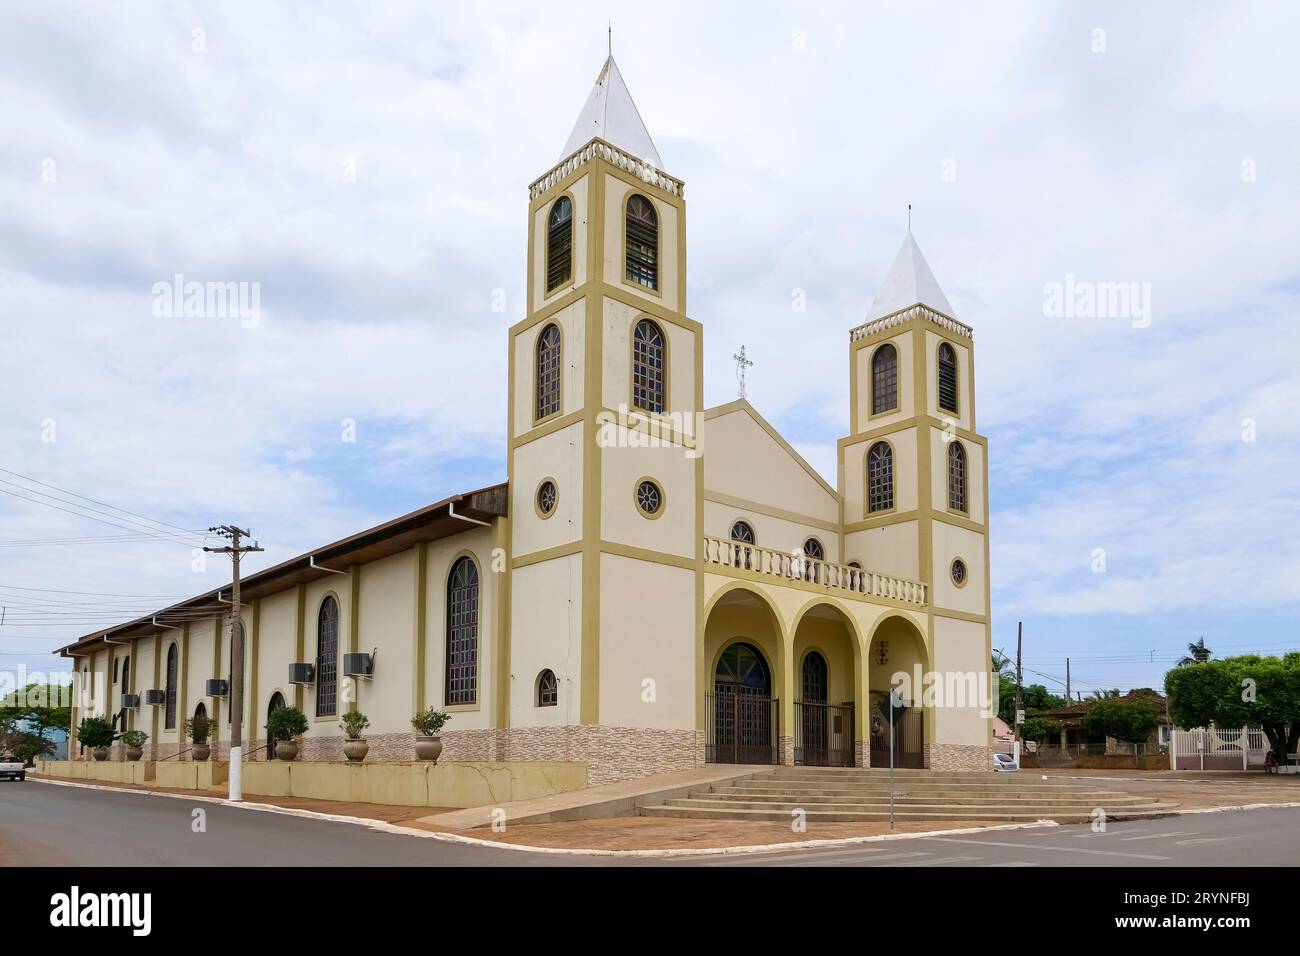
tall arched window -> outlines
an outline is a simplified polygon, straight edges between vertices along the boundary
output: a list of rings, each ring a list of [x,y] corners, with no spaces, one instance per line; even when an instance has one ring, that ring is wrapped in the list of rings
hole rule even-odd
[[[802,701],[806,703],[825,704],[827,700],[827,675],[828,671],[826,661],[820,653],[812,651],[805,656],[802,667],[801,680]]]
[[[479,600],[479,575],[475,563],[467,556],[456,560],[448,579],[445,702],[449,705],[476,703]]]
[[[536,706],[541,707],[556,706],[558,702],[558,682],[553,670],[545,669],[539,675],[537,682]]]
[[[633,195],[628,201],[626,209],[626,277],[628,281],[652,290],[658,290],[658,218],[653,203],[642,195]]]
[[[169,646],[166,667],[165,702],[165,713],[164,728],[173,729],[176,725],[177,695],[177,648],[174,643]]]
[[[647,319],[641,319],[634,329],[632,357],[632,390],[633,406],[653,413],[662,413],[664,409],[665,377],[664,354],[664,335],[655,323]]]
[[[948,509],[967,512],[966,477],[966,455],[962,443],[954,438],[949,445],[948,454]]]
[[[958,396],[956,354],[952,346],[945,342],[940,345],[938,351],[938,402],[940,409],[954,413],[958,413]]]
[[[121,674],[121,688],[120,693],[124,695],[131,692],[130,677],[130,670],[131,660],[129,656],[123,659]],[[126,729],[127,715],[126,707],[122,707],[119,712],[120,716],[120,724],[123,729]]]
[[[893,344],[885,344],[877,349],[872,358],[872,415],[896,409],[898,404],[897,350]]]
[[[886,442],[880,441],[870,447],[867,458],[868,508],[869,513],[889,510],[894,507],[894,489],[891,446]]]
[[[541,333],[538,340],[536,378],[536,418],[540,420],[560,410],[561,396],[561,334],[556,324],[549,324]]]
[[[553,203],[548,219],[546,264],[546,288],[548,293],[570,281],[572,274],[572,239],[573,209],[571,200],[566,196],[562,196]]]
[[[339,620],[339,608],[336,600],[331,594],[322,602],[318,615],[318,633],[316,671],[316,716],[331,716],[337,713],[338,640]]]

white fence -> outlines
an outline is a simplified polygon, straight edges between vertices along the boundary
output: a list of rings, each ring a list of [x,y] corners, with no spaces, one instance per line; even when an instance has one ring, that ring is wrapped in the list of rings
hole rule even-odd
[[[1270,748],[1267,739],[1261,728],[1230,729],[1218,728],[1200,728],[1189,730],[1173,729],[1172,734],[1171,756],[1173,770],[1241,770],[1264,766],[1266,754]]]

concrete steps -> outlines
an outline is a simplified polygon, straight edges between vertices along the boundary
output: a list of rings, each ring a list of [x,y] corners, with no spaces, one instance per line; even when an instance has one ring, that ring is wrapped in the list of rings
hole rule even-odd
[[[1049,819],[1064,823],[1090,821],[1096,809],[1101,807],[1109,820],[1165,816],[1179,805],[1142,796],[1027,775],[937,773],[911,770],[895,772],[894,815],[897,820],[982,820],[1006,822],[1026,822]],[[770,772],[742,780],[725,781],[641,809],[645,816],[699,819],[779,821],[788,822],[796,811],[803,811],[808,822],[876,822],[890,819],[889,771],[848,768],[775,768]]]

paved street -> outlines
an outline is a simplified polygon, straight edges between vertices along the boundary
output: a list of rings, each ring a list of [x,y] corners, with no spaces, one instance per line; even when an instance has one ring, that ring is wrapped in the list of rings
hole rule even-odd
[[[356,826],[134,793],[29,783],[0,783],[0,865],[170,866],[203,865],[250,866],[332,866],[341,864],[406,866],[583,865],[623,863],[612,858],[543,854],[458,845],[437,840],[383,833]],[[1111,824],[1106,833],[1094,833],[1086,826],[1006,831],[741,856],[631,861],[643,864],[682,863],[707,866],[1059,866],[1108,867],[1200,865],[1227,866],[1300,866],[1300,808],[1197,815]],[[195,807],[206,812],[206,833],[193,833],[191,825]]]

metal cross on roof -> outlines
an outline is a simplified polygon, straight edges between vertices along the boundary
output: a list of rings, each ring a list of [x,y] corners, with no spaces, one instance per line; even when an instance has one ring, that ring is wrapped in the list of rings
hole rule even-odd
[[[747,398],[746,375],[746,369],[753,366],[754,362],[747,357],[746,348],[742,343],[739,353],[733,353],[732,358],[737,362],[738,397],[742,399]]]

